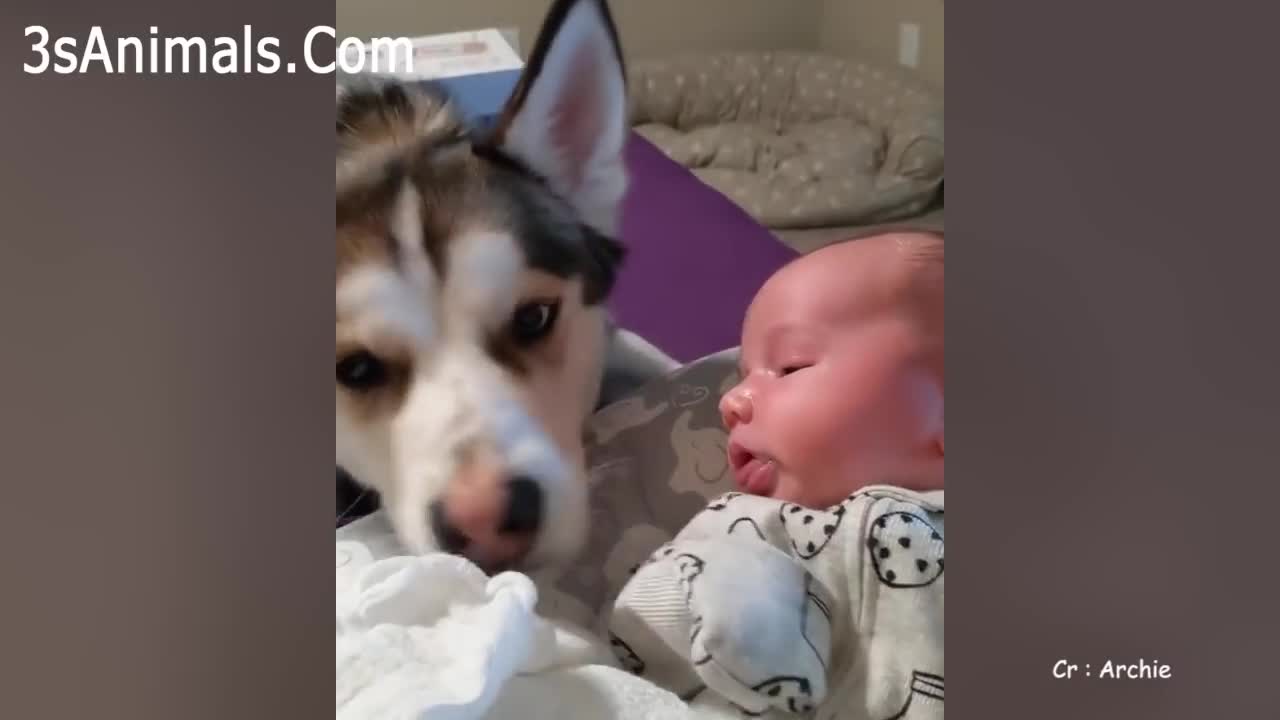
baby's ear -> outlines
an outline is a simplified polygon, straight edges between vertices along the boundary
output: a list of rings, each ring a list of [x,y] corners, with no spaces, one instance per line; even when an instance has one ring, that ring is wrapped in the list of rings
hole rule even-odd
[[[944,447],[945,443],[944,438],[945,433],[944,428],[944,419],[945,417],[944,406],[941,388],[939,386],[937,401],[933,409],[933,418],[932,416],[933,432],[938,456],[942,457],[944,453]]]
[[[944,455],[945,439],[945,416],[942,384],[933,379],[925,384],[927,396],[921,404],[923,429],[924,452],[930,457],[931,461],[941,461]]]

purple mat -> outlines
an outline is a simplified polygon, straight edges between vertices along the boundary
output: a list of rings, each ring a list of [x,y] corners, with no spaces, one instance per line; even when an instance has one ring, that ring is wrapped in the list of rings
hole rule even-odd
[[[624,203],[621,239],[630,251],[610,305],[619,325],[645,338],[677,360],[686,363],[739,344],[742,318],[754,294],[770,275],[797,254],[730,200],[710,187],[643,138],[633,133],[625,153],[633,183]]]

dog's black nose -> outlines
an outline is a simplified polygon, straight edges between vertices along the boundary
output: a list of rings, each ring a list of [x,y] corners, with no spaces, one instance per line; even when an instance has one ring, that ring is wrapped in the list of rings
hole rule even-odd
[[[504,533],[532,533],[537,531],[541,524],[543,512],[543,491],[533,479],[521,476],[516,476],[507,482],[507,506],[499,532]]]
[[[467,537],[454,527],[447,519],[443,502],[438,500],[431,503],[430,508],[431,529],[438,545],[442,551],[452,554],[459,554],[465,548],[468,543]]]

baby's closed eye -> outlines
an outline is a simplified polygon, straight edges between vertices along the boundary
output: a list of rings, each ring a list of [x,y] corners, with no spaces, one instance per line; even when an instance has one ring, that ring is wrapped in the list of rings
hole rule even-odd
[[[808,368],[813,365],[810,363],[794,363],[785,365],[779,370],[779,375],[783,377]]]

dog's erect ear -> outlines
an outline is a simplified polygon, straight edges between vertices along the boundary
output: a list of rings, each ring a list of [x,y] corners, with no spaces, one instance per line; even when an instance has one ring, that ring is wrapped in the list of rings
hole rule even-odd
[[[620,202],[628,185],[623,153],[628,131],[626,79],[621,47],[605,0],[556,0],[544,23],[520,81],[500,116],[494,130],[493,143],[543,177],[562,197],[573,204],[583,220],[604,236],[616,237]]]

